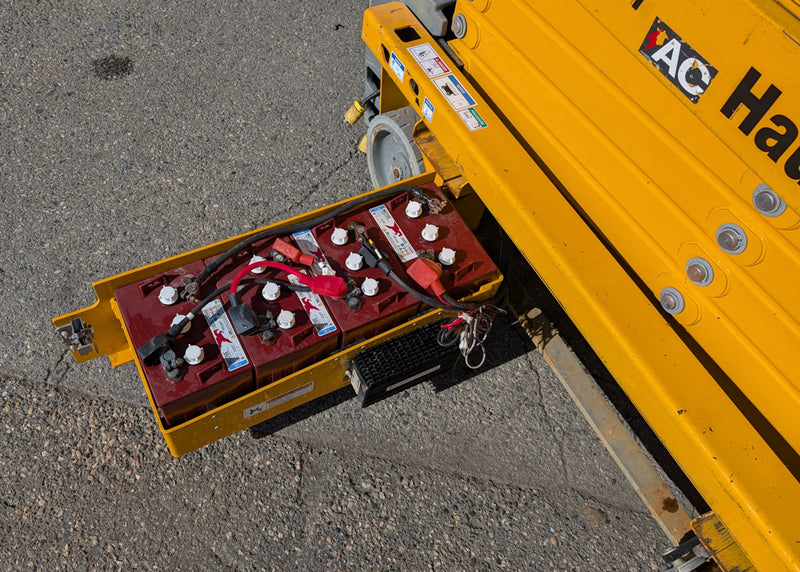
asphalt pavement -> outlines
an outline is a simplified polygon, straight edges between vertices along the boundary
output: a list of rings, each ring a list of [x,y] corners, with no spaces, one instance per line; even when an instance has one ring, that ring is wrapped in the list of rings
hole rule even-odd
[[[141,569],[474,570],[655,570],[667,540],[548,368],[515,326],[499,324],[486,369],[477,374],[460,373],[425,383],[363,411],[347,389],[286,416],[177,459],[171,457],[158,430],[133,363],[113,369],[105,358],[77,366],[56,337],[50,318],[94,303],[91,282],[370,190],[366,158],[355,149],[365,126],[345,126],[341,114],[364,89],[360,19],[367,2],[190,1],[178,2],[81,0],[63,3],[2,2],[0,9],[0,290],[4,310],[0,341],[0,424],[6,441],[0,451],[0,569]]]

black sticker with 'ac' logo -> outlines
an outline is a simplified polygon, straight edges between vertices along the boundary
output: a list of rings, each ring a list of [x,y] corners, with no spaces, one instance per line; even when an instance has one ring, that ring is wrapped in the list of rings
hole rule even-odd
[[[717,73],[716,69],[686,43],[657,16],[643,42],[639,51],[675,86],[694,103],[698,102],[699,98],[706,90]]]

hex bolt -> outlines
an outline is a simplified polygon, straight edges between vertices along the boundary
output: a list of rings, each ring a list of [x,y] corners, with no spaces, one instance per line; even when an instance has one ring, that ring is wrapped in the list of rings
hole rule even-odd
[[[266,258],[258,255],[254,255],[250,260],[248,264],[252,264],[260,262],[266,261]],[[266,267],[259,267],[251,269],[252,274],[261,274],[266,271]]]
[[[754,191],[752,197],[752,201],[755,208],[763,215],[769,217],[776,217],[783,213],[787,207],[786,203],[767,185],[762,183],[757,186]]]
[[[348,234],[346,230],[342,228],[335,228],[331,235],[331,240],[334,245],[341,246],[347,244],[348,240]]]
[[[666,287],[661,290],[659,297],[660,303],[663,309],[668,313],[673,315],[681,313],[684,309],[685,305],[684,299],[681,293],[676,289],[672,287]]]
[[[743,229],[736,224],[726,223],[719,227],[716,234],[716,239],[718,244],[722,250],[730,254],[740,254],[746,249],[747,243],[747,237]]]
[[[714,273],[713,268],[707,260],[699,257],[694,257],[689,260],[686,265],[686,274],[690,281],[699,286],[707,286],[714,280]]]
[[[161,304],[167,306],[172,305],[176,303],[178,299],[178,291],[174,287],[168,286],[163,286],[160,291],[158,295],[158,299]]]
[[[467,31],[467,23],[463,13],[459,13],[454,16],[451,26],[451,29],[456,37],[460,39],[466,35]]]

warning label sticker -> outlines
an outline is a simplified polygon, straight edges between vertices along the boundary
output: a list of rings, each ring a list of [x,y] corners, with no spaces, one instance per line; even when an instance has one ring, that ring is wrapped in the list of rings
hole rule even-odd
[[[427,97],[425,97],[423,102],[422,111],[423,117],[429,122],[433,121],[432,120],[435,107],[433,105]]]
[[[370,213],[397,254],[403,263],[414,259],[418,257],[416,251],[385,205],[380,205],[370,209]]]
[[[296,294],[316,331],[318,336],[323,336],[337,330],[337,327],[320,296],[311,292],[298,292]],[[299,279],[295,276],[290,274],[287,279],[293,284],[297,284]]]
[[[324,275],[329,273],[331,267],[316,239],[310,230],[295,233],[292,235],[298,247],[302,253],[309,255],[314,256],[316,260],[311,268],[315,275]]]
[[[395,74],[399,79],[402,83],[404,80],[405,66],[400,60],[394,52],[392,52],[389,64],[391,68]]]
[[[474,108],[471,108],[457,112],[463,121],[472,132],[486,127],[486,123]]]
[[[476,105],[476,101],[460,83],[454,75],[443,76],[432,80],[439,90],[445,97],[452,107],[457,111],[463,109]]]
[[[280,395],[262,402],[244,410],[244,419],[248,418],[263,412],[267,410],[287,402],[295,398],[310,392],[313,391],[314,383],[312,381],[298,387]]]
[[[420,65],[428,76],[432,78],[448,73],[451,71],[435,50],[429,43],[425,43],[407,49],[412,56]]]
[[[215,340],[228,371],[232,371],[245,366],[249,363],[247,357],[235,331],[219,299],[215,299],[206,305],[202,310],[204,316]]]

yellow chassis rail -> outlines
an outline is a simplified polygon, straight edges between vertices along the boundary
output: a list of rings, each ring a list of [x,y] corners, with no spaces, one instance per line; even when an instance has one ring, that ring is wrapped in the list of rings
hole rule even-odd
[[[242,240],[267,228],[302,222],[321,215],[352,199],[347,199],[338,203],[177,256],[93,283],[98,300],[93,306],[55,318],[53,322],[57,328],[69,324],[74,318],[80,318],[94,328],[96,351],[85,355],[73,351],[76,361],[81,362],[107,355],[114,367],[135,360],[157,422],[172,454],[177,457],[261,422],[348,385],[349,381],[346,376],[347,364],[354,355],[365,349],[435,321],[447,313],[441,310],[434,310],[361,343],[350,347],[284,378],[177,426],[166,428],[160,417],[139,361],[135,359],[135,349],[126,331],[114,295],[116,289],[183,264],[212,257],[226,251]],[[491,298],[503,280],[499,273],[493,280],[483,285],[467,299],[477,301]],[[405,182],[410,185],[421,185],[431,181],[435,175],[428,173]],[[361,196],[368,199],[370,192]]]
[[[648,422],[756,567],[765,571],[800,568],[800,530],[796,519],[800,511],[800,484],[790,468],[793,451],[780,457],[722,386],[725,376],[712,376],[713,364],[691,350],[680,327],[669,323],[653,303],[651,294],[644,292],[544,172],[476,88],[401,3],[378,5],[365,12],[362,36],[368,48],[382,64],[380,111],[412,105],[466,178],[582,332]],[[438,88],[409,49],[425,46],[434,47],[459,84],[471,95],[484,126],[464,121],[445,91]],[[468,15],[494,3],[487,1],[457,4]]]

